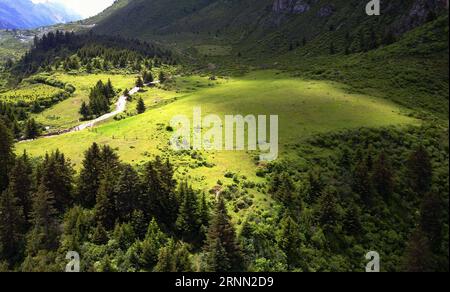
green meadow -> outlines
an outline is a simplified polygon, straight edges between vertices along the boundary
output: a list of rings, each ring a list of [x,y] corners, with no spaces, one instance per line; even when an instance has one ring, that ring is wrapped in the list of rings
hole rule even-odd
[[[124,161],[139,164],[158,155],[171,158],[178,167],[177,173],[181,175],[187,174],[193,184],[206,189],[214,186],[219,179],[224,180],[224,174],[229,172],[243,176],[254,181],[260,180],[256,175],[258,153],[217,151],[205,153],[177,153],[172,151],[169,145],[169,140],[172,134],[167,128],[172,118],[177,115],[192,117],[194,107],[202,107],[202,116],[215,113],[224,119],[224,115],[279,115],[280,157],[289,157],[288,145],[293,144],[316,134],[361,127],[379,127],[393,125],[419,124],[418,120],[408,117],[408,111],[388,101],[361,94],[352,94],[343,85],[333,82],[304,80],[273,71],[257,71],[239,78],[222,79],[212,82],[206,77],[195,76],[175,78],[175,83],[170,86],[174,90],[164,90],[160,88],[147,88],[137,95],[143,98],[147,106],[147,111],[141,115],[135,115],[135,100],[128,104],[127,115],[120,120],[110,120],[92,129],[50,138],[45,138],[15,145],[18,153],[25,150],[33,156],[41,156],[50,151],[58,149],[67,155],[78,168],[83,158],[82,154],[93,142],[112,145]],[[100,75],[86,76],[82,77],[62,75],[60,79],[76,85],[78,90],[76,96],[57,105],[42,114],[40,121],[45,124],[45,118],[51,112],[64,118],[67,122],[58,126],[74,124],[80,101],[85,99],[87,90],[93,81],[107,77]],[[124,88],[135,79],[130,76],[111,76],[113,83],[118,87]],[[83,84],[87,87],[78,87]]]
[[[53,79],[64,83],[73,85],[76,89],[75,93],[71,97],[34,116],[38,122],[53,129],[65,129],[78,125],[80,118],[79,110],[83,101],[88,101],[89,93],[90,89],[100,80],[106,82],[109,78],[117,91],[122,91],[126,88],[134,87],[136,75],[118,74],[85,74],[73,75],[65,73],[56,73],[50,76]]]

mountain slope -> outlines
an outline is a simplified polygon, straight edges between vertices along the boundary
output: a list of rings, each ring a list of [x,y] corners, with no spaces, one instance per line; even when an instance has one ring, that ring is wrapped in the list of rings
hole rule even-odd
[[[231,43],[245,51],[258,51],[268,54],[274,54],[289,49],[289,42],[300,42],[304,39],[311,40],[330,30],[336,34],[356,34],[360,32],[367,34],[374,32],[379,39],[391,34],[398,36],[446,12],[446,0],[395,0],[383,5],[381,17],[369,17],[364,13],[367,1],[291,0],[250,0],[240,1],[218,0],[131,0],[123,1],[120,9],[114,9],[109,15],[99,19],[95,30],[100,33],[118,34],[146,39],[156,39],[173,43]]]
[[[30,0],[0,0],[0,29],[28,29],[60,23],[64,23],[80,19],[81,17],[72,12],[67,10],[64,6],[54,3],[34,3]]]

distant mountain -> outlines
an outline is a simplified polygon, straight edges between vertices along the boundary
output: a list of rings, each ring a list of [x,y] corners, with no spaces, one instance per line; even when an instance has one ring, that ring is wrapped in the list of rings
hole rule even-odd
[[[81,19],[82,17],[73,12],[66,9],[63,5],[55,3],[34,3],[30,0],[0,0],[0,29],[28,29],[60,23],[65,23]]]

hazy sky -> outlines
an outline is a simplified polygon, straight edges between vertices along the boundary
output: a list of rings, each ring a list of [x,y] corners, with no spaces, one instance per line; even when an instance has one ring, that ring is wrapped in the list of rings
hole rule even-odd
[[[84,17],[88,17],[93,16],[104,10],[106,8],[110,6],[115,0],[31,0],[36,3],[41,2],[56,2],[64,4],[65,6],[79,14]]]

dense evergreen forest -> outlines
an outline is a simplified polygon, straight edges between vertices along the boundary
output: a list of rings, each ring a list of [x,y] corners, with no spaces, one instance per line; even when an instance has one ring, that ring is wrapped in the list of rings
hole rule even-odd
[[[35,271],[63,271],[67,251],[75,250],[82,254],[82,271],[91,271],[362,271],[364,250],[371,248],[383,255],[383,271],[421,271],[448,270],[448,151],[447,133],[438,127],[411,128],[404,137],[394,129],[348,131],[309,140],[310,149],[298,149],[299,153],[313,149],[334,149],[335,155],[313,158],[315,167],[301,169],[279,162],[269,166],[264,174],[271,179],[266,191],[277,203],[273,206],[274,212],[250,215],[238,231],[228,214],[226,201],[239,194],[230,189],[218,194],[207,194],[194,190],[185,180],[175,181],[173,164],[159,158],[137,167],[122,163],[114,150],[107,146],[94,144],[85,152],[81,170],[77,174],[68,159],[58,151],[48,154],[42,159],[35,159],[25,154],[14,156],[12,134],[0,120],[0,188],[2,192],[0,203],[0,250],[2,270]]]
[[[157,63],[171,64],[176,63],[174,56],[171,52],[153,44],[137,40],[118,37],[97,35],[92,33],[86,34],[78,34],[67,32],[55,31],[44,35],[40,38],[35,38],[33,48],[28,52],[15,64],[11,68],[15,80],[20,82],[21,78],[29,76],[41,70],[45,70],[54,66],[59,67],[61,64],[66,70],[77,69],[86,65],[88,72],[95,68],[106,70],[113,68],[126,68],[131,67],[139,69],[142,64],[150,59],[155,59]],[[101,64],[98,60],[102,60]]]

